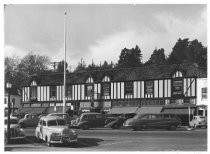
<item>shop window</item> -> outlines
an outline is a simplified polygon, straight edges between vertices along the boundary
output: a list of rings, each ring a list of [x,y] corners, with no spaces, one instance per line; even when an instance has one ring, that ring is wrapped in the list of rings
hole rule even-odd
[[[207,98],[207,87],[201,89],[202,91],[202,97],[201,95],[202,100],[206,100]]]
[[[85,87],[85,96],[90,97],[94,96],[93,95],[93,91],[94,93],[93,88],[93,84],[86,84]]]
[[[145,95],[153,95],[154,91],[154,81],[145,81]]]
[[[66,97],[70,97],[71,99],[72,95],[72,85],[67,85],[66,88]]]
[[[110,88],[111,90],[110,86],[111,87],[110,83],[102,83],[102,91],[101,89],[102,93],[102,96],[110,96]]]
[[[37,86],[31,86],[30,89],[30,99],[32,100],[36,100],[37,98]]]
[[[50,98],[56,98],[57,88],[56,86],[50,86]]]
[[[125,82],[125,89],[124,87],[125,91],[125,95],[133,95],[133,82]]]
[[[181,78],[176,78],[172,80],[172,95],[175,96],[182,96],[183,94],[183,79]]]

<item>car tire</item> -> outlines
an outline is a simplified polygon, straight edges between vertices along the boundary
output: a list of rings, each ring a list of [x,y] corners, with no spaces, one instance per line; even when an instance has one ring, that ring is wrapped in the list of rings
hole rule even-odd
[[[40,133],[38,133],[37,132],[36,137],[37,142],[41,142],[40,135]]]
[[[51,147],[51,145],[50,141],[49,141],[47,136],[46,135],[45,140],[46,142],[48,147]]]
[[[117,124],[112,124],[114,125],[110,128],[115,129],[119,129],[120,127],[120,125],[116,123]]]
[[[176,130],[176,125],[171,125],[170,128],[170,130]]]

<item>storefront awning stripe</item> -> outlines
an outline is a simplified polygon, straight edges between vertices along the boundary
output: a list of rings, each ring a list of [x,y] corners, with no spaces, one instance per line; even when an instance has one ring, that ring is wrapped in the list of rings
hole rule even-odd
[[[136,112],[137,114],[141,114],[152,113],[157,114],[161,112],[162,108],[163,107],[143,107],[139,108]]]
[[[107,113],[110,114],[118,114],[131,113],[135,113],[137,111],[138,107],[119,107],[115,108],[109,109],[111,110]]]

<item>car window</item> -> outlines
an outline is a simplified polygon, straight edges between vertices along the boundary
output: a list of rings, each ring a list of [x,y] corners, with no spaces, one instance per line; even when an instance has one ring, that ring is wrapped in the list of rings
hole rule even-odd
[[[163,114],[163,118],[167,119],[170,118],[169,114]]]
[[[64,120],[57,120],[57,124],[60,125],[66,125],[66,121]]]
[[[140,118],[142,119],[149,119],[148,115],[145,115]]]
[[[39,123],[39,125],[42,125],[42,120],[40,120]]]
[[[98,119],[101,119],[102,117],[102,115],[96,115],[97,120]]]
[[[88,116],[86,115],[84,115],[82,119],[88,119]]]
[[[95,119],[96,117],[96,115],[90,115],[89,114],[88,119]]]
[[[43,126],[46,126],[46,122],[47,121],[43,120]]]
[[[56,120],[51,120],[47,122],[48,126],[56,126],[57,124]]]

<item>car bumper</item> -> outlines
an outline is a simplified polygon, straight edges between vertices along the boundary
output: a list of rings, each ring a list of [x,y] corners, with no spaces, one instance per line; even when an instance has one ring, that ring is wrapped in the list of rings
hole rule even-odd
[[[55,137],[49,142],[52,143],[70,143],[77,142],[78,141],[77,136],[65,137],[66,136],[62,137]]]

